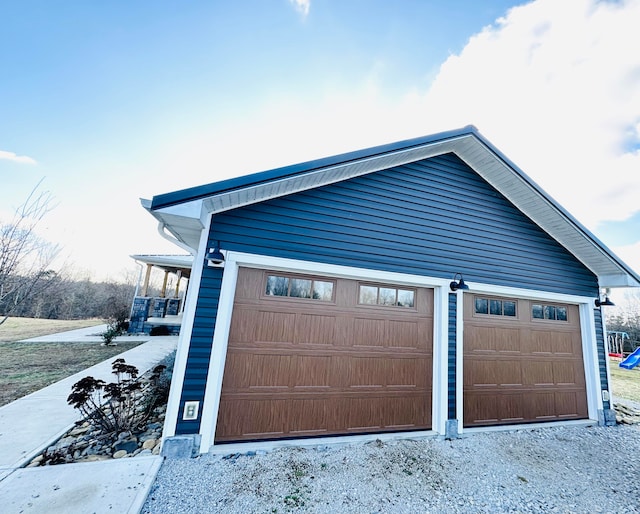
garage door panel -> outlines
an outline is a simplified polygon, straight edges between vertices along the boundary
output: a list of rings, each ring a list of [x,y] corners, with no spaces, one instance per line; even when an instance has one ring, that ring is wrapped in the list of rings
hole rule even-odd
[[[513,392],[496,396],[493,392],[489,391],[485,393],[473,391],[470,391],[465,401],[465,408],[464,412],[465,422],[471,425],[480,426],[515,423],[519,423],[523,422],[525,418],[524,413],[526,409],[525,395],[523,393]]]
[[[468,338],[465,336],[465,350],[477,353],[504,353],[502,352],[518,353],[522,351],[518,343],[518,331],[512,328],[504,327],[479,326],[474,328],[474,332],[470,333]]]
[[[545,361],[540,361],[530,360],[524,368],[525,383],[529,385],[538,386],[553,386],[555,382],[553,368],[553,364]]]
[[[432,350],[433,325],[432,306],[433,291],[417,288],[416,309],[357,305],[359,282],[336,278],[334,302],[265,296],[262,286],[251,285],[251,281],[264,281],[266,272],[240,268],[241,296],[236,295],[230,331],[215,441],[232,441],[431,428]]]
[[[335,359],[330,356],[322,355],[298,355],[293,357],[294,380],[292,386],[296,388],[326,388],[332,385],[330,381],[331,373],[330,374],[331,364]],[[288,370],[282,370],[281,373],[286,373]]]
[[[463,412],[465,422],[475,425],[492,424],[496,424],[499,422],[498,411],[498,403],[495,401],[487,401],[487,398],[483,395],[477,392],[465,392],[464,413]]]
[[[218,419],[217,436],[220,440],[279,437],[284,435],[285,420],[287,413],[287,402],[283,400],[254,400],[222,399],[220,405],[220,414]]]
[[[384,347],[387,340],[386,321],[380,319],[356,318],[353,323],[354,327],[353,336],[354,346],[365,347],[371,346],[376,347]]]
[[[557,361],[552,363],[554,382],[560,386],[576,386],[581,388],[585,386],[585,379],[581,364],[574,361]]]
[[[253,310],[245,306],[240,306],[238,309],[238,315],[232,317],[231,323],[230,332],[234,334],[234,340],[236,344],[247,344],[252,343],[257,340],[256,331],[256,327],[258,323],[258,316],[255,315],[251,316],[243,315],[242,311]]]
[[[296,316],[295,321],[295,337],[294,339],[296,343],[330,345],[334,344],[335,336],[336,316],[327,316],[301,313]]]
[[[286,420],[286,424],[289,428],[289,433],[293,436],[323,435],[328,432],[330,419],[329,402],[325,399],[294,399],[288,401],[288,416]]]
[[[432,376],[431,359],[424,357],[410,357],[406,358],[388,358],[387,388],[417,388],[426,389],[430,388],[432,381]]]
[[[466,293],[464,297],[465,310],[463,351],[464,367],[464,385],[463,396],[464,426],[476,426],[586,418],[588,414],[578,306],[566,306],[567,319],[533,319],[531,301],[520,299],[508,299],[517,302],[517,316],[493,316],[486,313],[476,314],[474,310],[474,294]]]
[[[555,394],[553,390],[546,392],[535,392],[527,396],[526,401],[528,407],[527,411],[534,420],[539,421],[547,421],[557,419],[555,399]]]
[[[563,413],[562,417],[567,418],[575,418],[577,419],[584,418],[589,414],[581,399],[581,391],[568,391],[566,392],[555,392],[555,398],[556,404]]]
[[[348,432],[370,432],[394,430],[400,430],[425,429],[430,427],[430,415],[426,411],[426,400],[419,395],[407,397],[379,397],[353,398],[343,404],[348,411]],[[417,418],[425,421],[420,424],[415,422]]]
[[[490,387],[519,386],[523,384],[521,362],[514,360],[494,360],[486,357],[475,361],[473,366],[465,366],[464,379],[465,387],[472,387],[485,388]]]
[[[256,326],[255,340],[258,342],[270,343],[279,342],[294,342],[294,331],[296,318],[295,314],[283,312],[265,311],[266,310],[259,311]]]
[[[256,353],[237,351],[231,351],[227,357],[226,368],[230,371],[225,377],[223,387],[235,390],[244,390],[262,388],[289,388],[288,375],[282,372],[291,368],[291,356],[287,355]]]

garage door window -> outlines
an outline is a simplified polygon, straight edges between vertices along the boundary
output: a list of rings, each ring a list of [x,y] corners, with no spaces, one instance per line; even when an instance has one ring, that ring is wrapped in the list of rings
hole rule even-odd
[[[334,283],[330,281],[280,275],[267,275],[265,290],[265,295],[270,296],[300,298],[331,302],[333,298]]]
[[[562,321],[564,322],[568,321],[567,306],[562,306],[542,304],[532,304],[532,318],[536,320]]]
[[[415,290],[397,288],[388,286],[367,285],[361,284],[359,287],[359,304],[364,305],[374,305],[400,307],[414,308],[415,304]]]
[[[484,315],[496,316],[513,317],[517,317],[517,302],[512,300],[506,300],[491,298],[475,297],[475,314]]]

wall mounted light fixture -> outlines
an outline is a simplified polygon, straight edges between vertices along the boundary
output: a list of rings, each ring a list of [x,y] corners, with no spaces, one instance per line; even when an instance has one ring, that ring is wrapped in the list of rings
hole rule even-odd
[[[596,307],[607,306],[615,306],[615,304],[609,299],[608,295],[605,295],[605,299],[604,300],[596,299],[595,302]]]
[[[450,284],[450,287],[451,291],[463,290],[467,290],[469,289],[468,285],[465,284],[463,277],[461,273],[456,273],[453,278],[453,280]],[[459,276],[459,281],[455,280]]]
[[[221,251],[220,246],[219,240],[214,248],[210,248],[206,255],[206,264],[210,267],[215,267],[220,265],[224,263],[225,258]]]
[[[612,306],[616,305],[609,299],[610,290],[611,289],[607,288],[604,291],[604,300],[600,300],[600,294],[599,296],[595,301],[595,303],[596,307],[607,306]]]

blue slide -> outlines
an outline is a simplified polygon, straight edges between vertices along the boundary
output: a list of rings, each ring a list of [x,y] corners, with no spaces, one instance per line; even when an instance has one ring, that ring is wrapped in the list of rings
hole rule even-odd
[[[627,369],[632,369],[640,363],[640,347],[639,347],[623,361],[618,366]]]

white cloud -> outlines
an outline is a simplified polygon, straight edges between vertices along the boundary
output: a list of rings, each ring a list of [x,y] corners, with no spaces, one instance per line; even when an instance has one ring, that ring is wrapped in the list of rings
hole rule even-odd
[[[4,151],[0,150],[0,160],[7,160],[19,163],[28,164],[36,164],[36,162],[33,158],[26,156],[20,156],[12,152]]]
[[[633,0],[614,3],[589,0],[538,0],[512,9],[506,16],[471,39],[460,54],[451,56],[442,66],[431,88],[423,97],[425,125],[442,129],[474,124],[501,150],[573,214],[592,229],[603,219],[624,220],[640,208],[637,200],[640,196],[640,159],[638,129],[640,118],[640,54],[628,50],[640,44],[640,1]]]
[[[311,2],[311,0],[288,0],[294,6],[295,10],[301,14],[305,18],[309,13]]]

